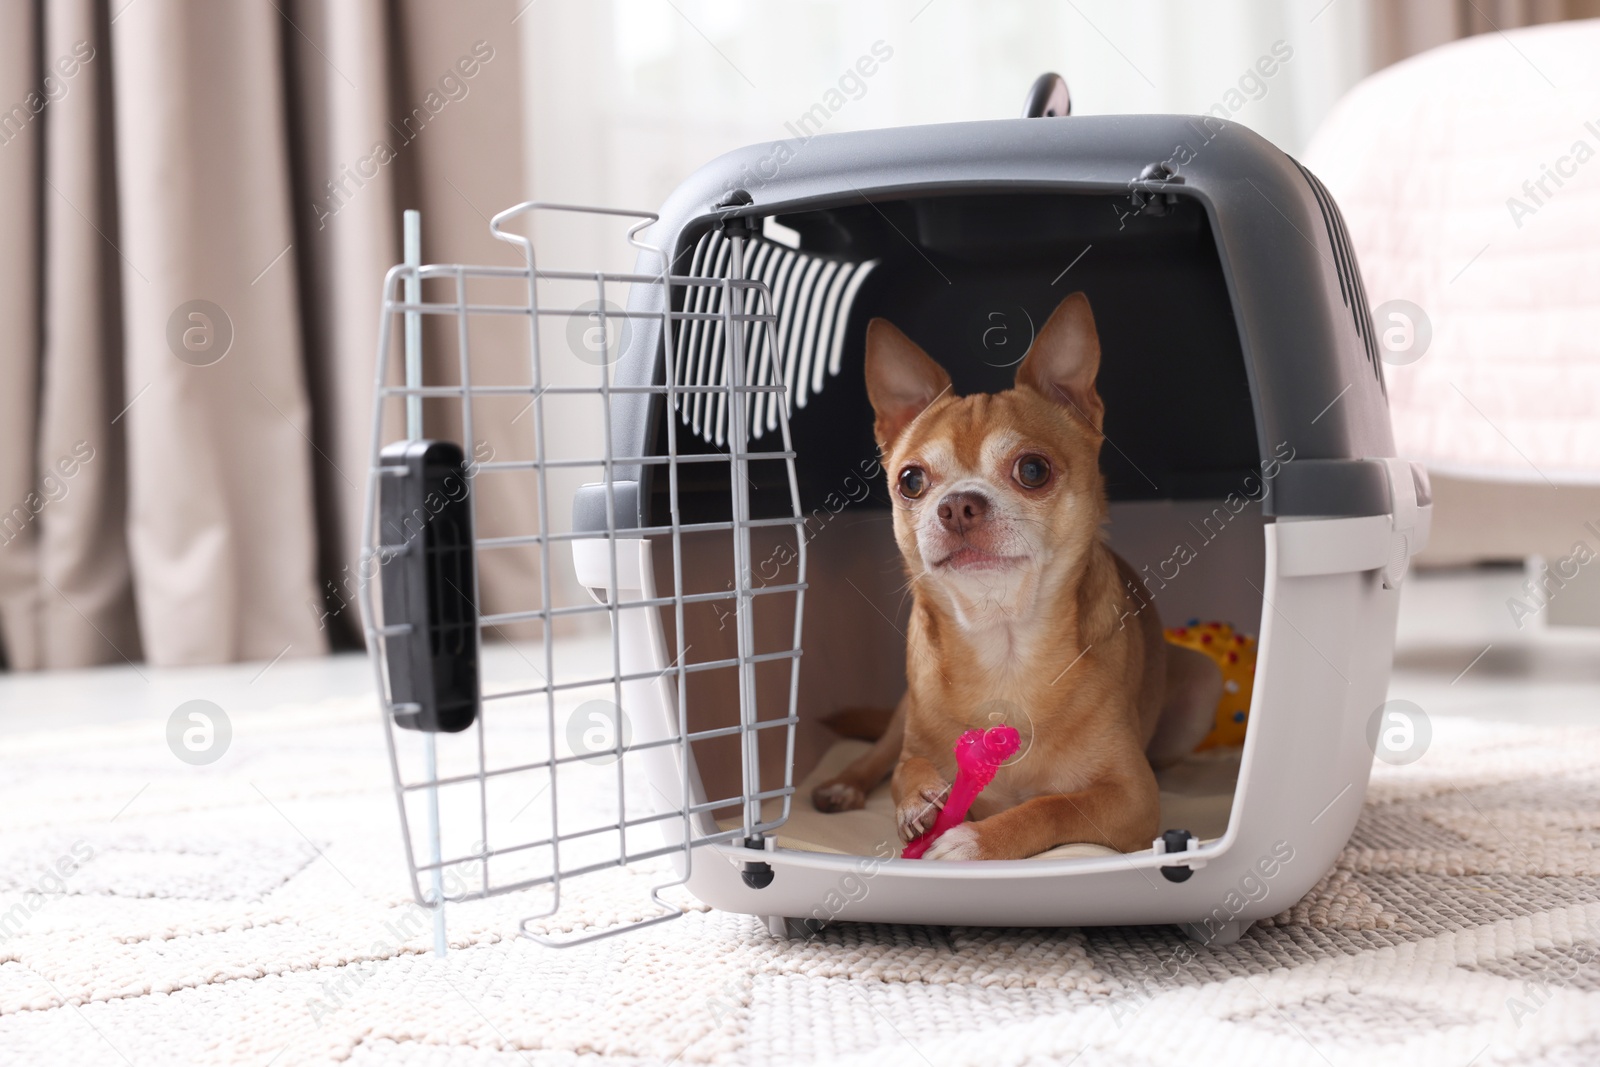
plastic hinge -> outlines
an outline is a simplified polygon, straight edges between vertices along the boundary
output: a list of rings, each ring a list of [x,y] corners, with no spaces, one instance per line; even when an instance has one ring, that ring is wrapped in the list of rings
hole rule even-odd
[[[1142,169],[1137,179],[1129,183],[1130,197],[1133,207],[1146,215],[1165,215],[1168,209],[1176,204],[1177,196],[1162,187],[1185,184],[1185,180],[1168,160],[1149,164]]]
[[[1420,510],[1410,461],[1386,456],[1382,461],[1388,477],[1390,496],[1391,536],[1387,559],[1380,572],[1384,589],[1397,589],[1409,571],[1410,558],[1419,547],[1417,536]]]
[[[1172,829],[1166,831],[1152,843],[1152,851],[1157,855],[1172,855],[1178,853],[1191,851],[1191,845],[1198,845],[1198,838],[1186,829]],[[1205,866],[1207,862],[1202,858],[1186,858],[1179,864],[1162,866],[1160,870],[1164,877],[1175,883],[1186,881],[1194,871]]]
[[[764,889],[774,881],[775,872],[770,864],[759,861],[746,861],[741,868],[741,878],[745,885],[753,889]],[[765,851],[773,851],[776,847],[776,839],[769,839],[759,833],[744,841],[745,847]]]

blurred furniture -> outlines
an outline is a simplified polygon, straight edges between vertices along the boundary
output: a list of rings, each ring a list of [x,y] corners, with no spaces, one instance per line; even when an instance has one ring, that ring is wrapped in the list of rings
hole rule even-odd
[[[1600,19],[1470,37],[1401,62],[1359,83],[1329,115],[1306,154],[1306,162],[1330,187],[1345,213],[1380,336],[1386,336],[1385,369],[1399,453],[1426,461],[1434,481],[1434,526],[1424,565],[1536,556],[1555,564],[1584,546],[1597,557],[1547,600],[1552,622],[1600,615],[1600,303],[1600,64]]]

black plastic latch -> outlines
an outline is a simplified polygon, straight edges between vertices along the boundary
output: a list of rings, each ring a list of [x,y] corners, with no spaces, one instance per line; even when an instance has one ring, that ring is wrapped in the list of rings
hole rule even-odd
[[[1197,839],[1189,831],[1182,829],[1173,829],[1163,832],[1161,838],[1166,854],[1188,851],[1190,842]],[[1180,883],[1189,879],[1194,871],[1188,866],[1174,865],[1160,867],[1162,875],[1172,882]]]
[[[741,878],[747,886],[753,889],[762,889],[771,884],[774,878],[774,871],[770,864],[760,861],[746,861],[741,871]],[[764,851],[767,843],[763,835],[758,834],[744,841],[744,847]]]
[[[392,443],[382,450],[379,501],[380,566],[385,649],[393,717],[397,727],[428,732],[459,732],[476,721],[480,699],[474,548],[470,500],[472,477],[461,447],[449,441],[409,440]]]

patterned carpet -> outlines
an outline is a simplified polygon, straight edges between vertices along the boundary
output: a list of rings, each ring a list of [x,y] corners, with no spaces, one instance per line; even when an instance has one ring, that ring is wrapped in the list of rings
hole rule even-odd
[[[700,1064],[1310,1064],[1589,1065],[1600,1058],[1600,730],[1523,729],[1438,717],[1432,749],[1409,767],[1379,766],[1355,840],[1308,898],[1228,948],[1195,949],[1168,928],[1024,931],[842,925],[804,941],[775,942],[755,919],[697,909],[681,920],[580,948],[556,952],[515,936],[518,918],[538,908],[530,897],[453,908],[449,957],[431,956],[428,917],[404,896],[395,816],[373,707],[347,700],[234,717],[230,750],[212,766],[186,766],[171,755],[160,722],[9,736],[0,763],[0,1062],[11,1064]],[[607,874],[572,892],[562,929],[640,916],[652,872]]]

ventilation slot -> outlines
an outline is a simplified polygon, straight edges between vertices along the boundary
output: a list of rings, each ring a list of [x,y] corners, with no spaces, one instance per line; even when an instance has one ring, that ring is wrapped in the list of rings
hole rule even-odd
[[[742,324],[742,347],[747,356],[747,385],[760,386],[783,382],[791,405],[790,416],[823,390],[826,380],[839,375],[846,330],[855,296],[878,260],[858,262],[809,254],[764,238],[747,239],[744,251],[743,277],[764,283],[770,293],[772,307],[745,306],[744,313],[772,312],[778,321],[769,329],[755,322]],[[725,322],[696,319],[676,322],[675,345],[678,385],[727,385],[731,345],[725,342]],[[729,438],[727,394],[699,392],[679,400],[680,419],[699,437],[721,448]],[[720,232],[710,231],[695,244],[688,274],[700,278],[727,278],[731,273],[732,245]],[[777,394],[755,393],[749,406],[750,438],[757,439],[778,429]],[[684,312],[723,314],[724,291],[712,286],[684,285]]]
[[[1363,344],[1375,377],[1386,396],[1386,387],[1381,368],[1380,355],[1364,287],[1342,215],[1328,190],[1312,172],[1297,162],[1297,166],[1305,177],[1319,205],[1333,252],[1334,263],[1344,303],[1351,311],[1357,333]]]

